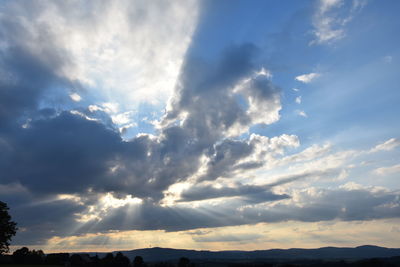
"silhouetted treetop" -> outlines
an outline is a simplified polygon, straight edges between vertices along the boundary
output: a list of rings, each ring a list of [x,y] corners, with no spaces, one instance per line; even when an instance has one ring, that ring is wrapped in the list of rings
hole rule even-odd
[[[0,254],[2,254],[8,252],[11,239],[16,233],[17,230],[16,223],[11,220],[11,217],[8,212],[9,209],[6,203],[0,201]]]

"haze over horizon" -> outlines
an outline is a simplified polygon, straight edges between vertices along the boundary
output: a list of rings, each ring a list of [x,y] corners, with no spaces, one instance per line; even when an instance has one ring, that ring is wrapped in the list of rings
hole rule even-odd
[[[190,0],[165,1],[161,0],[39,1],[6,0],[0,2],[0,201],[6,202],[19,229],[12,241],[12,250],[24,246],[49,252],[110,251],[154,247],[206,250],[259,250],[277,248],[353,247],[367,244],[388,247],[400,247],[400,92],[399,88],[400,50],[400,2],[393,0],[232,1]]]

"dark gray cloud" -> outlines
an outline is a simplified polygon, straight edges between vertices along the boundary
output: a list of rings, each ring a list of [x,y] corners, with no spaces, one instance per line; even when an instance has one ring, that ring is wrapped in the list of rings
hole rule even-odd
[[[27,229],[19,232],[14,244],[40,243],[54,235],[60,236],[79,235],[86,233],[92,233],[107,232],[111,230],[156,230],[177,231],[204,228],[241,225],[246,224],[254,224],[262,222],[272,223],[292,220],[307,222],[327,221],[336,219],[345,221],[396,218],[400,211],[399,192],[377,191],[373,189],[337,189],[333,190],[310,188],[311,189],[292,191],[296,196],[295,200],[289,199],[274,203],[253,204],[244,199],[227,199],[218,203],[204,203],[195,207],[188,205],[161,206],[152,202],[144,202],[140,204],[126,205],[116,208],[110,209],[102,214],[100,218],[78,223],[74,220],[79,218],[78,214],[85,214],[87,206],[69,199],[54,201],[43,201],[32,204],[22,204],[12,211],[12,215],[21,222],[21,226]]]
[[[21,123],[32,116],[36,115],[40,97],[52,87],[61,86],[65,86],[73,84],[58,76],[56,72],[62,65],[64,59],[53,51],[53,56],[44,46],[43,49],[50,54],[46,54],[47,59],[45,60],[39,55],[35,55],[33,51],[21,47],[19,43],[8,43],[9,47],[4,49],[0,49],[0,125],[3,131],[12,124],[17,121]],[[18,29],[11,29],[7,36],[12,35],[25,34],[19,33]],[[3,39],[5,33],[0,31],[0,38]],[[5,26],[3,24],[0,30]],[[4,22],[0,21],[0,25]]]
[[[70,200],[57,200],[53,199],[38,201],[38,199],[30,198],[29,201],[19,205],[12,206],[11,213],[12,217],[18,224],[19,231],[13,240],[13,244],[24,244],[28,245],[33,244],[42,244],[46,242],[46,240],[54,236],[66,236],[75,233],[74,227],[76,226],[77,213],[85,211],[86,207],[82,204],[78,204]]]
[[[262,202],[273,201],[289,198],[289,196],[285,194],[275,194],[270,191],[270,187],[268,186],[243,185],[243,184],[238,183],[234,186],[217,188],[210,185],[202,186],[194,186],[189,189],[182,192],[180,202],[184,202],[193,201],[203,200],[226,197],[242,197],[250,201]]]
[[[95,232],[105,231],[114,229],[129,230],[154,230],[163,229],[169,231],[176,231],[203,228],[252,224],[263,222],[272,223],[293,220],[307,222],[327,221],[336,219],[345,221],[378,219],[399,217],[399,192],[376,191],[368,189],[336,189],[332,190],[312,188],[308,190],[293,191],[292,194],[296,194],[296,200],[288,199],[273,203],[250,204],[246,199],[227,199],[218,203],[209,203],[205,202],[195,207],[188,205],[161,206],[146,202],[138,206],[129,208],[129,204],[111,211],[99,221],[87,222],[87,228]],[[90,224],[95,226],[90,228]]]
[[[216,187],[212,185],[196,184],[181,192],[179,202],[186,202],[218,198],[227,197],[240,197],[249,202],[258,203],[273,201],[290,198],[290,196],[286,194],[276,194],[271,191],[274,187],[298,181],[305,181],[309,179],[323,179],[327,177],[335,177],[340,175],[341,169],[339,168],[331,168],[324,170],[316,170],[295,174],[287,175],[276,178],[276,180],[263,185],[246,185],[239,183],[229,186]]]
[[[120,136],[116,133],[107,129],[100,123],[87,120],[79,116],[74,115],[68,112],[63,112],[54,118],[33,121],[28,128],[16,130],[15,134],[8,138],[8,142],[12,147],[8,162],[2,169],[3,175],[1,181],[5,183],[18,182],[35,193],[55,194],[60,193],[83,193],[89,188],[104,190],[118,181],[112,181],[107,175],[111,162],[116,156],[122,144]]]
[[[219,177],[223,176],[227,177],[231,174],[229,172],[234,170],[233,166],[237,163],[240,159],[245,158],[252,154],[254,150],[254,145],[250,143],[241,141],[226,139],[221,143],[216,145],[211,149],[210,154],[210,160],[207,167],[207,173],[202,177],[198,180],[214,180]],[[245,168],[249,168],[248,164]],[[255,165],[256,168],[260,166]]]
[[[290,220],[294,220],[307,222],[311,222],[338,219],[347,221],[356,220],[366,220],[397,217],[400,210],[398,205],[399,201],[399,192],[376,192],[366,189],[349,190],[339,189],[332,190],[324,189],[311,189],[297,192],[298,203],[289,203],[289,205],[282,203],[278,203],[271,208],[255,212],[256,210],[250,208],[243,211],[245,216],[256,218],[260,217],[269,222],[276,222]]]

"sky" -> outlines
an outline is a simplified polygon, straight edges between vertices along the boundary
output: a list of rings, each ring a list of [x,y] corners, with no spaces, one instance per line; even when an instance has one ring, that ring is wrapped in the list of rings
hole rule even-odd
[[[107,251],[154,247],[217,250],[247,250],[296,247],[305,248],[328,246],[350,247],[368,244],[400,248],[400,108],[399,71],[400,67],[399,0],[228,1],[162,0],[38,1],[0,1],[0,200],[7,203],[13,220],[18,223],[18,232],[12,241],[12,250],[24,246],[49,252]]]

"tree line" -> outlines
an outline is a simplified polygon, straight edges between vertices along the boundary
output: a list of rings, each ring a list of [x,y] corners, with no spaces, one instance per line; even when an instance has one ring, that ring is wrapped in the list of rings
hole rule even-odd
[[[108,253],[102,258],[97,255],[92,256],[88,254],[84,253],[68,254],[70,253],[56,253],[46,254],[41,250],[30,250],[26,247],[23,247],[13,252],[11,255],[0,255],[0,264],[6,264],[10,265],[14,264],[19,265],[53,265],[79,267],[177,267],[192,267],[195,265],[190,263],[190,260],[184,257],[180,258],[178,262],[161,262],[148,264],[144,262],[143,258],[137,255],[131,263],[128,257],[124,256],[123,253],[119,252],[114,255],[113,253]]]

